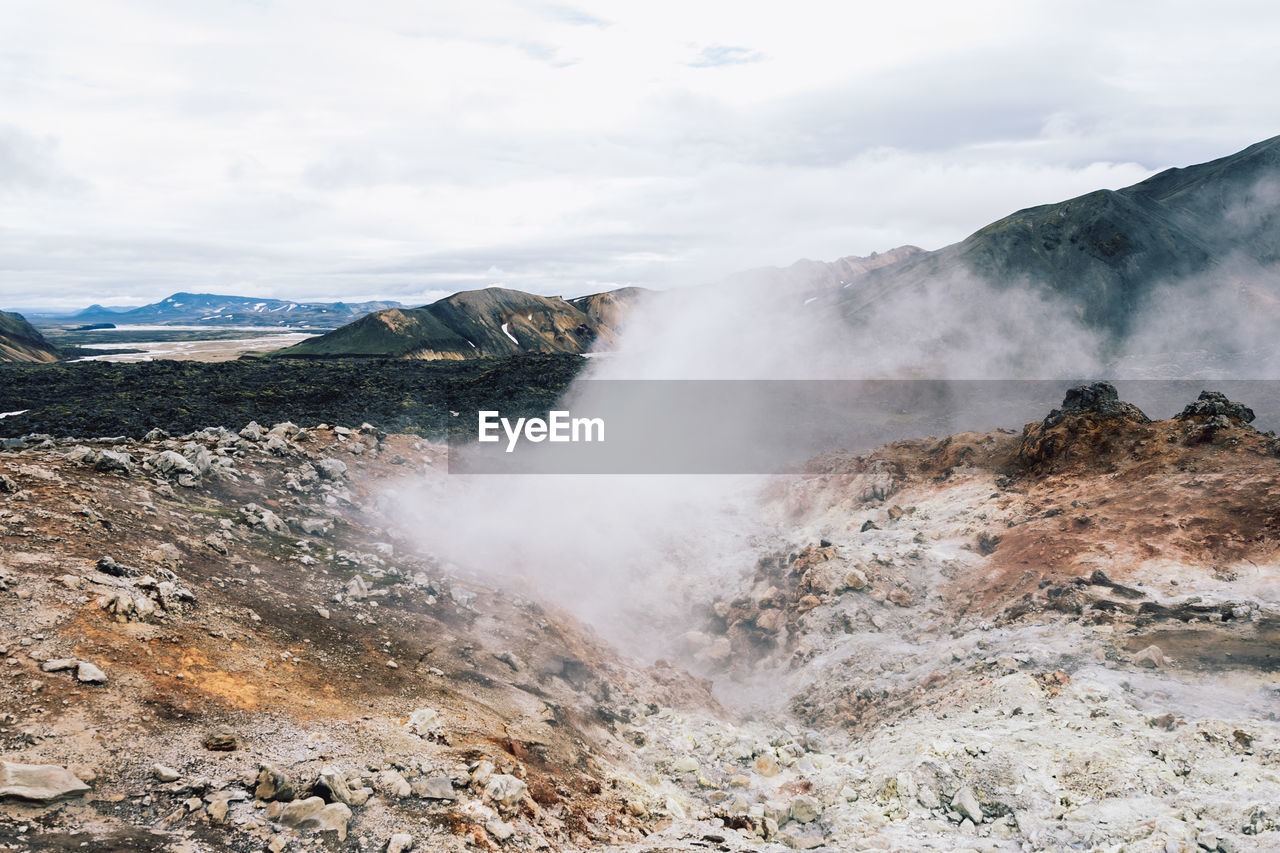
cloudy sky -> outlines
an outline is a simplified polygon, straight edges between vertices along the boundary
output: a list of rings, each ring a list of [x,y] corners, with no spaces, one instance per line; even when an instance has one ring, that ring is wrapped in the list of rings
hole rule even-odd
[[[936,249],[1019,207],[1135,182],[1156,170],[1218,157],[1280,132],[1273,82],[1280,78],[1280,5],[1262,2],[949,2],[745,4],[718,0],[587,2],[237,0],[6,0],[0,20],[0,306],[22,309],[141,304],[180,290],[316,299],[396,298],[416,305],[453,291],[496,284],[570,296],[623,284],[674,287],[754,266],[868,253],[907,243]]]

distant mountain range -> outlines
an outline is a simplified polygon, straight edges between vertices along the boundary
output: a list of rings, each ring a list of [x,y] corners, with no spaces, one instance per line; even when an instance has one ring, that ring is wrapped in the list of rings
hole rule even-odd
[[[1017,323],[1018,302],[1005,303],[1001,291],[1020,290],[1047,293],[1058,308],[1106,340],[1121,341],[1164,285],[1213,274],[1205,288],[1236,287],[1262,312],[1280,322],[1280,293],[1269,292],[1264,282],[1275,277],[1280,259],[1280,136],[1206,164],[1167,170],[1127,189],[1097,191],[1066,201],[1024,209],[987,226],[960,242],[931,252],[908,245],[865,258],[850,257],[831,262],[799,261],[789,267],[749,270],[716,285],[728,312],[736,301],[767,293],[781,309],[801,298],[808,311],[836,312],[854,325],[874,321],[876,304],[891,298],[908,308],[943,298],[981,304],[985,313],[1015,312],[1008,319]],[[497,288],[452,296],[425,308],[376,312],[348,326],[280,352],[284,355],[382,355],[418,358],[462,358],[520,352],[581,351],[602,335],[606,345],[639,292],[617,291],[565,302]],[[605,323],[586,317],[591,301],[608,299],[611,311]]]
[[[47,340],[19,314],[0,311],[0,362],[56,362],[61,356],[56,347]]]
[[[777,296],[779,305],[801,298],[808,311],[836,312],[856,326],[875,316],[876,305],[892,298],[907,306],[932,304],[942,297],[982,303],[982,311],[1006,311],[1000,291],[1043,291],[1083,326],[1115,342],[1129,334],[1137,316],[1159,298],[1161,285],[1212,275],[1203,289],[1230,287],[1245,295],[1251,311],[1280,324],[1280,294],[1274,286],[1280,260],[1280,136],[1209,163],[1167,170],[1127,189],[1097,191],[1065,201],[1021,210],[983,228],[958,243],[930,252],[908,245],[866,258],[850,257],[833,262],[800,261],[786,268],[766,268],[739,273],[720,284],[727,311],[756,292]],[[456,294],[421,308],[407,308],[395,302],[318,303],[179,293],[152,305],[123,310],[96,307],[56,318],[59,324],[256,325],[298,326],[334,330],[278,352],[281,357],[376,357],[458,359],[530,353],[581,353],[611,346],[627,313],[651,292],[629,287],[568,300],[495,287]],[[8,315],[0,358],[50,359],[52,350],[18,315]]]
[[[522,353],[583,353],[598,345],[609,347],[615,342],[619,321],[634,304],[650,292],[639,288],[627,288],[566,300],[559,297],[545,297],[509,289],[494,287],[458,293],[421,308],[380,310],[337,330],[273,353],[280,357],[328,357],[339,356],[408,358],[432,360],[504,356]]]
[[[47,325],[82,325],[106,323],[121,325],[196,325],[212,327],[245,325],[262,326],[281,326],[332,329],[375,311],[403,306],[395,301],[379,301],[352,303],[339,302],[329,303],[292,301],[276,299],[179,292],[155,303],[134,308],[111,308],[95,305],[72,315],[30,314],[30,320]]]

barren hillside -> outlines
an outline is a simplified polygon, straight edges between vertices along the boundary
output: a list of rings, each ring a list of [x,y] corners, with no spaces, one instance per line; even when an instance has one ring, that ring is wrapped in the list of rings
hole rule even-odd
[[[1247,407],[1208,393],[1173,420],[1152,422],[1100,384],[1071,392],[1061,409],[1019,431],[956,435],[816,458],[804,476],[777,479],[760,500],[761,525],[779,533],[742,546],[741,580],[706,595],[701,622],[671,641],[670,665],[630,663],[555,605],[484,585],[381,526],[383,485],[442,475],[440,447],[376,430],[282,425],[131,441],[23,439],[0,452],[0,612],[5,618],[0,843],[9,849],[328,850],[574,849],[665,850],[824,848],[834,850],[1272,850],[1280,840],[1276,676],[1280,470],[1276,439],[1252,430]]]

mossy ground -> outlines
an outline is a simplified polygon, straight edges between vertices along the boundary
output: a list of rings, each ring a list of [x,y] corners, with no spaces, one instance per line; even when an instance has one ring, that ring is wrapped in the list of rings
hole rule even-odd
[[[495,408],[521,417],[545,413],[587,362],[575,355],[532,355],[507,358],[433,362],[377,359],[311,360],[306,361],[250,359],[218,363],[163,361],[136,363],[91,362],[32,365],[0,365],[0,411],[30,410],[22,415],[0,419],[0,436],[11,437],[32,433],[82,437],[117,436],[140,437],[154,427],[178,434],[214,425],[237,429],[253,419],[266,426],[288,420],[306,428],[322,422],[357,426],[366,421],[389,432],[411,432],[438,439],[475,429],[475,417],[450,416],[450,410],[468,414],[480,408]]]

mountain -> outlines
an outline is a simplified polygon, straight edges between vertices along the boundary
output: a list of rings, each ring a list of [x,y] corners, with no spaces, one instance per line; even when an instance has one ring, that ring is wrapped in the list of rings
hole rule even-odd
[[[61,358],[57,348],[48,341],[19,314],[0,311],[0,362],[53,362]]]
[[[375,312],[343,327],[274,353],[284,357],[316,357],[349,356],[411,358],[428,360],[502,356],[524,353],[585,353],[597,343],[613,344],[621,317],[648,290],[628,288],[566,300],[497,287],[457,293],[426,306],[412,309],[394,308]]]
[[[1065,201],[1020,210],[977,231],[963,241],[933,252],[913,253],[894,263],[867,271],[857,279],[857,287],[840,289],[834,299],[846,316],[854,319],[872,304],[911,287],[938,288],[965,274],[1002,288],[1033,285],[1060,297],[1084,324],[1117,339],[1129,332],[1136,313],[1156,295],[1160,285],[1210,273],[1244,285],[1274,270],[1280,255],[1280,136],[1211,162],[1165,171],[1131,187],[1118,190],[1100,190]]]
[[[390,301],[317,303],[261,298],[179,292],[155,303],[135,308],[114,309],[96,305],[69,316],[39,315],[38,321],[82,324],[106,322],[122,325],[197,325],[214,327],[239,325],[335,328],[374,311],[400,307],[400,303]]]
[[[920,247],[906,245],[883,252],[873,252],[868,256],[848,256],[829,262],[801,259],[786,267],[763,267],[732,274],[723,284],[734,288],[750,288],[769,293],[788,292],[819,292],[838,289],[873,270],[892,265],[926,253]]]

